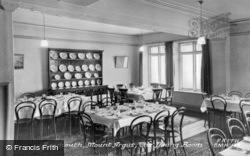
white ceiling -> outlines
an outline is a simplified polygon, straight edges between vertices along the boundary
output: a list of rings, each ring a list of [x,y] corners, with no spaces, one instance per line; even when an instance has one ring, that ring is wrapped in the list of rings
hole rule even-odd
[[[88,0],[84,1],[78,0],[2,0],[2,2],[17,4],[19,8],[14,12],[13,17],[15,23],[22,23],[38,25],[42,24],[42,12],[46,13],[46,25],[53,27],[68,28],[80,30],[127,35],[138,35],[147,33],[162,32],[183,35],[187,35],[187,33],[190,29],[188,22],[191,18],[199,16],[200,9],[199,8],[198,0]],[[203,9],[204,7],[204,16],[209,17],[224,13],[230,12],[231,14],[230,18],[237,21],[250,19],[250,0],[204,0]]]
[[[136,35],[153,33],[153,31],[149,30],[135,28],[122,26],[94,22],[90,21],[75,19],[68,18],[66,17],[56,16],[45,14],[45,26],[48,27],[64,28],[69,29],[73,29],[81,31],[88,31],[106,33],[114,34],[129,35]],[[42,26],[43,24],[43,14],[40,12],[23,9],[18,8],[13,14],[13,19],[14,23],[23,24],[39,25]]]
[[[203,9],[206,11],[208,11],[218,15],[218,14],[227,13],[231,12],[231,18],[232,20],[249,19],[250,17],[250,0],[204,0],[203,5]],[[174,3],[178,3],[180,4],[194,7],[199,8],[199,4],[197,1],[199,0],[163,0],[166,1],[170,1]]]

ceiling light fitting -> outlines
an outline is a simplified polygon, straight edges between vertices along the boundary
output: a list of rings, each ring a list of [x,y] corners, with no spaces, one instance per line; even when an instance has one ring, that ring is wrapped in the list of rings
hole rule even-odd
[[[139,49],[140,52],[143,52],[145,50],[143,45],[142,32],[142,28],[141,31],[141,45]]]
[[[43,13],[43,26],[44,30],[43,28],[44,32],[44,37],[42,41],[41,42],[41,47],[48,47],[48,42],[45,37],[45,18]]]
[[[206,44],[206,39],[203,33],[202,24],[203,26],[202,21],[203,21],[202,14],[202,8],[203,0],[200,0],[198,1],[200,5],[200,35],[198,39],[197,40],[197,44],[202,45]]]

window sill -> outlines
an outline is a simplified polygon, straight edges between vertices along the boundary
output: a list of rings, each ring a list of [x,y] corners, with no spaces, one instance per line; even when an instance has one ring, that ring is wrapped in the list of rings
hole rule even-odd
[[[191,91],[185,90],[177,90],[173,92],[185,93],[194,94],[199,94],[199,95],[203,93],[200,91],[193,91],[189,90]]]

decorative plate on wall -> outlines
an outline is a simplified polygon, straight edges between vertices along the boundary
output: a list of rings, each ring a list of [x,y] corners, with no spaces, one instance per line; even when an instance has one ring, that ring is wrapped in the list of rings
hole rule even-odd
[[[78,80],[78,85],[81,86],[83,86],[83,81],[81,79],[79,82]]]
[[[71,79],[72,77],[72,76],[69,72],[65,72],[64,75],[65,79]]]
[[[67,81],[65,83],[66,88],[70,88],[70,83],[71,82]]]
[[[91,80],[91,85],[95,85],[95,80]]]
[[[99,78],[97,81],[98,86],[99,85],[101,85],[101,80]]]
[[[67,69],[65,65],[63,64],[62,63],[59,67],[59,69],[61,72],[65,72]]]
[[[52,89],[56,89],[57,85],[54,81],[51,85]]]
[[[84,71],[88,71],[88,66],[84,64],[83,66],[82,64],[82,70]]]
[[[87,53],[86,55],[87,59],[93,59],[93,57],[91,53]]]
[[[70,53],[69,56],[71,59],[76,59],[76,57],[77,57],[75,53]]]
[[[89,67],[90,70],[93,71],[95,70],[95,66],[92,64],[90,64]]]
[[[99,77],[99,74],[98,73],[94,73],[94,77],[97,78]]]
[[[52,65],[51,64],[50,69],[52,72],[57,72],[58,70],[58,66],[54,65]]]
[[[72,86],[74,87],[78,86],[77,85],[76,81],[72,81]]]
[[[79,73],[76,73],[75,76],[76,79],[81,79],[82,77],[83,76]]]
[[[91,73],[87,72],[85,74],[86,79],[87,78],[91,78]]]
[[[57,55],[56,51],[52,50],[50,52],[50,57],[54,59],[58,59],[58,53]]]
[[[79,66],[75,66],[75,70],[77,71],[81,71],[81,67]]]
[[[82,53],[78,53],[78,57],[81,59],[85,59],[85,54]]]
[[[61,78],[62,77],[58,74],[54,74],[56,75],[54,76],[56,80],[60,80]]]
[[[85,84],[87,87],[90,83],[89,80],[85,80]]]
[[[100,64],[96,64],[95,67],[97,71],[101,71],[101,69],[102,69]]]
[[[73,72],[74,70],[74,66],[72,65],[68,65],[68,71]]]
[[[96,59],[100,59],[100,55],[98,54],[94,54],[94,58]]]
[[[64,87],[64,83],[63,82],[59,82],[58,84],[59,88],[63,88]]]
[[[61,53],[59,54],[62,59],[67,59],[68,55],[67,53]]]

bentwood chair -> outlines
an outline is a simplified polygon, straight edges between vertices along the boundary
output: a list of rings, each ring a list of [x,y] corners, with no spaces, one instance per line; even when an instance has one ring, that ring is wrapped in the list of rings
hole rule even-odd
[[[227,110],[227,104],[226,100],[222,97],[220,96],[214,95],[210,97],[210,101],[212,106],[212,108],[208,108],[209,118],[209,129],[212,125],[212,127],[216,127],[216,126],[220,128],[226,127],[226,122],[225,122],[227,118],[227,113],[226,108]],[[211,119],[212,117],[212,121],[211,123]],[[217,118],[219,119],[216,119]]]
[[[246,128],[246,130],[249,136],[250,134],[250,100],[246,100],[248,99],[244,100],[241,100],[239,105],[240,107],[241,112],[242,116],[242,119],[244,124]]]
[[[40,120],[41,129],[40,127],[41,133],[41,140],[43,140],[43,132],[44,126],[43,128],[44,122],[44,121],[48,121],[49,122],[51,120],[53,123],[53,125],[55,137],[57,139],[56,123],[55,120],[55,114],[57,107],[57,102],[53,99],[46,99],[42,100],[39,104],[39,109],[40,117],[36,119]],[[48,131],[49,129],[49,124],[48,125]]]
[[[119,104],[129,103],[134,102],[128,98],[128,94],[127,93],[128,89],[122,88],[120,88],[119,90],[119,94],[118,101],[121,103]]]
[[[148,135],[148,138],[152,140],[153,141],[151,141],[153,145],[152,148],[155,147],[154,149],[155,155],[156,156],[158,155],[160,151],[157,151],[157,143],[162,141],[166,144],[170,143],[169,142],[169,136],[167,130],[168,126],[169,126],[170,112],[167,110],[163,110],[161,111],[155,115],[155,116],[152,123],[153,126],[151,128]],[[166,153],[168,156],[168,149],[169,148],[165,147]],[[144,135],[146,134],[144,133],[143,133]]]
[[[248,92],[247,94],[246,92],[245,98],[250,98],[250,92]]]
[[[71,137],[72,125],[72,121],[70,121],[74,118],[77,118],[78,119],[78,123],[80,123],[80,119],[79,116],[81,109],[82,102],[82,98],[77,96],[73,97],[71,97],[67,102],[68,112],[65,113],[65,114],[69,121],[69,130],[70,128],[69,134]],[[81,127],[79,124],[80,131],[81,133]],[[66,118],[65,121],[66,123]]]
[[[173,97],[174,87],[169,87],[167,86],[162,88],[165,90],[165,97],[161,98],[161,99],[160,103],[172,106],[172,101]]]
[[[109,97],[106,97],[102,99],[101,104],[101,108],[104,108],[110,105],[111,106],[112,105],[116,105],[111,101],[113,100]]]
[[[153,94],[153,95],[152,99],[148,100],[145,101],[149,102],[160,102],[161,97],[162,93],[162,89],[158,88],[160,89],[155,89],[157,88],[153,89],[152,88]]]
[[[214,156],[220,151],[226,148],[226,146],[215,146],[216,144],[225,145],[226,143],[222,141],[225,139],[227,139],[225,133],[221,130],[217,128],[210,128],[207,132],[207,138],[210,149],[213,156]]]
[[[148,135],[151,128],[152,122],[152,117],[148,115],[142,115],[133,119],[129,127],[129,135],[126,136],[121,138],[118,138],[118,141],[122,143],[120,144],[135,145],[132,147],[125,147],[125,149],[129,152],[131,156],[136,155],[145,155],[145,152],[147,156],[148,155],[148,151],[147,146],[140,147],[140,144],[144,144],[147,145],[149,140]],[[138,127],[139,131],[139,135],[136,130]],[[142,151],[142,147],[145,151],[143,153]],[[138,149],[140,149],[139,153],[138,150]],[[143,132],[145,133],[142,133]]]
[[[26,97],[27,99],[31,98],[35,98],[36,97],[35,93],[28,92],[23,94],[19,97],[22,98]]]
[[[108,93],[108,97],[110,97],[112,102],[112,105],[115,105],[116,101],[115,94],[115,88],[107,88]]]
[[[87,110],[94,110],[96,106],[98,106],[97,102],[93,101],[86,101],[82,106],[81,110],[80,108],[81,112],[85,112]]]
[[[228,94],[229,97],[235,96],[240,97],[242,97],[242,93],[239,91],[230,91]]]
[[[183,138],[182,126],[184,117],[185,115],[186,108],[184,107],[182,107],[178,109],[172,114],[170,120],[171,118],[171,122],[170,125],[166,128],[161,126],[160,125],[161,129],[166,130],[170,137],[172,137],[173,144],[175,145],[176,143],[176,137],[179,137],[180,138],[181,146],[183,150],[185,156],[187,155],[186,152],[185,147],[182,145],[184,145]],[[174,150],[175,156],[177,155],[176,149],[174,147]]]
[[[82,106],[80,113],[81,114],[85,113],[89,110],[95,110],[96,107],[99,107],[98,103],[94,101],[89,101],[85,102]],[[96,129],[105,129],[105,127],[101,124],[94,124]]]
[[[93,142],[97,144],[105,144],[107,143],[107,139],[109,135],[108,132],[104,131],[98,131],[95,127],[95,125],[93,121],[89,115],[83,112],[80,116],[80,123],[82,131],[84,145],[87,145],[87,142],[93,143]],[[97,153],[98,151],[98,155],[100,154],[99,150],[96,150],[95,146],[93,151],[95,156],[96,151]],[[108,155],[108,152],[107,147],[105,147],[106,151],[106,155]],[[101,147],[96,147],[99,148],[103,148]]]
[[[27,102],[22,102],[16,105],[15,110],[17,131],[16,129],[16,138],[18,141],[19,133],[19,128],[20,124],[23,125],[28,125],[29,127],[29,134],[31,131],[31,136],[33,141],[34,139],[34,131],[33,129],[34,115],[36,108],[36,104],[34,102],[30,101],[25,101]]]
[[[239,119],[235,118],[228,118],[227,121],[227,126],[229,133],[230,139],[238,139],[242,140],[243,138],[246,134],[245,128],[243,124]]]
[[[99,88],[97,89],[93,89],[92,92],[92,96],[95,97],[96,100],[99,106],[101,107],[102,101],[103,96],[106,96],[107,98],[108,93],[106,88]],[[93,98],[92,100],[94,100]]]

